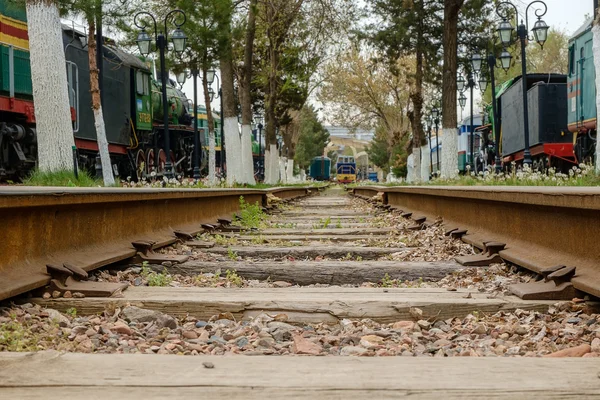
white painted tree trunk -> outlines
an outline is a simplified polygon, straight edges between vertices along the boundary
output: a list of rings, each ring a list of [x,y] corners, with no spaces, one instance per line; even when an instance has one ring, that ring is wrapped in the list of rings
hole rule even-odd
[[[430,159],[430,152],[429,145],[421,146],[421,180],[424,182],[428,182],[430,178],[430,170],[431,166]]]
[[[413,158],[414,172],[414,182],[416,183],[421,182],[421,162],[422,164],[420,148],[416,146],[413,150],[414,160]]]
[[[413,183],[415,178],[414,167],[414,153],[408,156],[407,161],[407,174],[406,179],[407,183]]]
[[[277,145],[275,144],[269,144],[268,148],[265,152],[265,183],[273,185],[279,183],[279,161]]]
[[[279,173],[280,181],[285,184],[288,183],[287,178],[286,169],[287,159],[284,157],[279,157],[278,161]]]
[[[73,168],[73,152],[74,140],[69,101],[65,59],[62,37],[62,28],[58,10],[55,4],[51,2],[36,2],[28,1],[26,5],[28,28],[33,95],[34,99],[38,148],[38,168],[42,171],[53,171]]]
[[[443,128],[441,144],[443,148],[441,152],[441,177],[444,179],[455,179],[458,175],[458,139],[456,129],[452,128]]]
[[[241,165],[242,173],[241,182],[252,185],[256,184],[254,177],[254,167],[252,155],[252,130],[250,125],[242,125],[241,144]]]
[[[237,117],[226,117],[224,120],[224,129],[226,152],[227,176],[227,184],[230,186],[237,182],[242,182],[241,177],[241,143],[239,134]]]
[[[287,160],[286,171],[286,177],[287,183],[293,183],[295,180],[294,173],[293,175],[294,169],[294,160],[293,158]]]
[[[104,186],[113,186],[115,183],[113,172],[112,165],[108,148],[108,141],[107,141],[105,125],[103,115],[102,106],[94,110],[94,115],[95,125],[97,136],[97,144],[98,144],[101,161],[103,177]]]
[[[593,35],[593,53],[595,69],[596,77],[596,106],[597,112],[600,111],[600,25],[596,20],[592,29]],[[600,140],[596,140],[596,151],[595,170],[597,174],[600,174],[600,161],[599,157],[600,153]],[[596,138],[599,138],[598,134]]]
[[[210,186],[216,186],[216,151],[215,134],[214,130],[211,131],[209,131],[209,135],[208,137],[209,143],[208,178],[208,182]]]

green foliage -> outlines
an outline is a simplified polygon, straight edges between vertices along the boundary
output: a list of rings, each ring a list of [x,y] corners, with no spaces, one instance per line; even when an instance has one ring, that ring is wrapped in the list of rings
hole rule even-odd
[[[369,161],[380,168],[387,173],[391,170],[397,176],[405,176],[407,169],[407,157],[408,159],[407,145],[409,139],[407,135],[403,135],[398,142],[397,142],[392,146],[389,145],[389,141],[385,131],[381,126],[377,128],[374,138],[369,146],[365,149],[369,157]]]
[[[342,227],[341,220],[338,218],[337,222],[335,227],[339,229],[343,228]]]
[[[230,260],[235,261],[237,260],[238,256],[237,252],[234,251],[230,249],[227,250],[227,255]]]
[[[93,178],[85,171],[79,171],[77,180],[72,170],[49,171],[42,171],[35,169],[29,177],[24,180],[22,184],[29,186],[49,186],[72,187],[90,187],[103,186],[102,181]]]
[[[329,134],[318,119],[313,106],[304,106],[301,111],[299,117],[300,132],[297,146],[295,152],[295,162],[300,168],[305,169],[310,166],[311,161],[315,157],[321,156],[329,140]]]
[[[171,275],[167,272],[166,267],[163,273],[158,273],[151,270],[148,266],[147,262],[142,263],[142,270],[140,274],[148,283],[149,286],[164,287],[169,286],[173,279]]]
[[[226,270],[226,280],[231,284],[235,286],[239,287],[243,286],[243,279],[237,274],[235,270],[231,271],[230,270]]]
[[[391,278],[387,272],[383,278],[382,278],[380,283],[381,287],[388,288],[394,287],[397,284],[397,280]]]
[[[38,351],[38,341],[34,334],[30,331],[21,323],[13,319],[6,323],[0,324],[0,351],[11,351],[15,352],[30,351]]]
[[[239,220],[235,221],[237,225],[247,229],[258,228],[264,227],[267,216],[262,210],[262,208],[257,202],[254,204],[247,203],[241,195],[240,198],[240,207]]]
[[[75,307],[71,307],[66,310],[65,313],[73,318],[75,318],[77,315],[77,309]]]

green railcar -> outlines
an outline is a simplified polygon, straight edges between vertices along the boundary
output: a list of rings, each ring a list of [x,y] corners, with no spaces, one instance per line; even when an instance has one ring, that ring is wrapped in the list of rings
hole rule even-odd
[[[309,170],[309,176],[313,179],[319,181],[326,181],[330,180],[331,159],[327,157],[315,157],[311,162]]]

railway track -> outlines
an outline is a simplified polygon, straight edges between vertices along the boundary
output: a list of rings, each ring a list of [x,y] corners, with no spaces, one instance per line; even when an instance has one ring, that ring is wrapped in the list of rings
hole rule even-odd
[[[0,330],[0,348],[27,353],[0,352],[0,394],[20,398],[42,396],[49,399],[64,397],[64,389],[77,398],[91,398],[113,394],[130,398],[161,398],[203,394],[218,398],[310,397],[389,398],[401,396],[460,398],[476,396],[546,398],[573,398],[600,395],[595,361],[587,357],[600,356],[600,321],[596,321],[595,301],[524,300],[511,294],[510,285],[532,282],[535,275],[499,261],[487,266],[464,268],[454,258],[478,257],[474,240],[446,235],[451,220],[424,219],[430,200],[425,199],[421,209],[401,205],[393,190],[376,187],[355,189],[353,199],[337,187],[306,198],[306,190],[269,193],[296,200],[286,204],[277,202],[257,229],[240,229],[228,223],[232,213],[238,209],[240,193],[248,202],[265,200],[265,191],[221,191],[205,201],[220,205],[217,213],[195,206],[195,222],[178,215],[177,223],[188,222],[186,234],[175,223],[159,233],[170,237],[156,255],[156,261],[127,257],[104,269],[88,272],[96,284],[127,284],[128,288],[110,297],[77,296],[52,293],[49,288],[14,298],[0,312],[0,323],[10,324],[21,339],[9,346],[1,338],[8,332]],[[151,200],[144,207],[173,206],[186,208],[206,195],[178,194]],[[145,231],[148,235],[165,222],[161,218]],[[30,198],[28,202],[45,207],[49,201]],[[162,261],[165,256],[188,258],[180,262]],[[382,199],[374,205],[364,200],[376,197]],[[220,216],[220,226],[206,226]],[[556,380],[553,371],[560,369],[562,379]],[[564,356],[586,356],[575,359],[554,358]],[[183,197],[180,207],[172,197]]]

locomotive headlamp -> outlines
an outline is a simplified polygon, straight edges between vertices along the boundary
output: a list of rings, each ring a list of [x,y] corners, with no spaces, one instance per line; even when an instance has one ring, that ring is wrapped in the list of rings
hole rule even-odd
[[[505,48],[500,55],[499,57],[502,67],[505,71],[505,73],[509,69],[511,64],[512,56]]]
[[[145,29],[142,29],[139,33],[136,41],[138,45],[138,47],[142,56],[147,56],[150,52],[151,37],[150,36],[146,31]]]
[[[213,69],[207,71],[206,76],[208,85],[212,85],[213,81],[214,83],[215,75],[215,70],[211,70]]]
[[[175,52],[176,52],[180,54],[185,50],[186,45],[187,37],[185,34],[180,28],[176,28],[172,33],[171,35],[171,39],[174,47]]]
[[[547,39],[549,27],[539,16],[538,22],[537,20],[532,30],[534,35],[535,39],[542,48],[544,44]]]
[[[459,91],[463,91],[465,87],[466,82],[462,74],[458,76],[457,81],[457,88]]]
[[[463,108],[465,107],[467,98],[466,97],[462,92],[460,96],[459,98],[459,102],[461,109],[465,109]]]
[[[433,119],[437,119],[439,116],[439,109],[436,107],[434,107],[431,112]]]
[[[183,85],[185,82],[187,77],[187,73],[185,70],[176,74],[176,79],[178,84]]]
[[[513,26],[512,25],[509,21],[505,19],[499,25],[497,29],[498,34],[503,45],[507,46],[511,43],[512,37]]]
[[[471,59],[472,66],[475,73],[479,73],[479,72],[481,69],[483,59],[480,53],[474,53]]]
[[[481,74],[478,81],[479,86],[482,92],[485,92],[488,85],[488,82],[486,78],[483,74]]]

